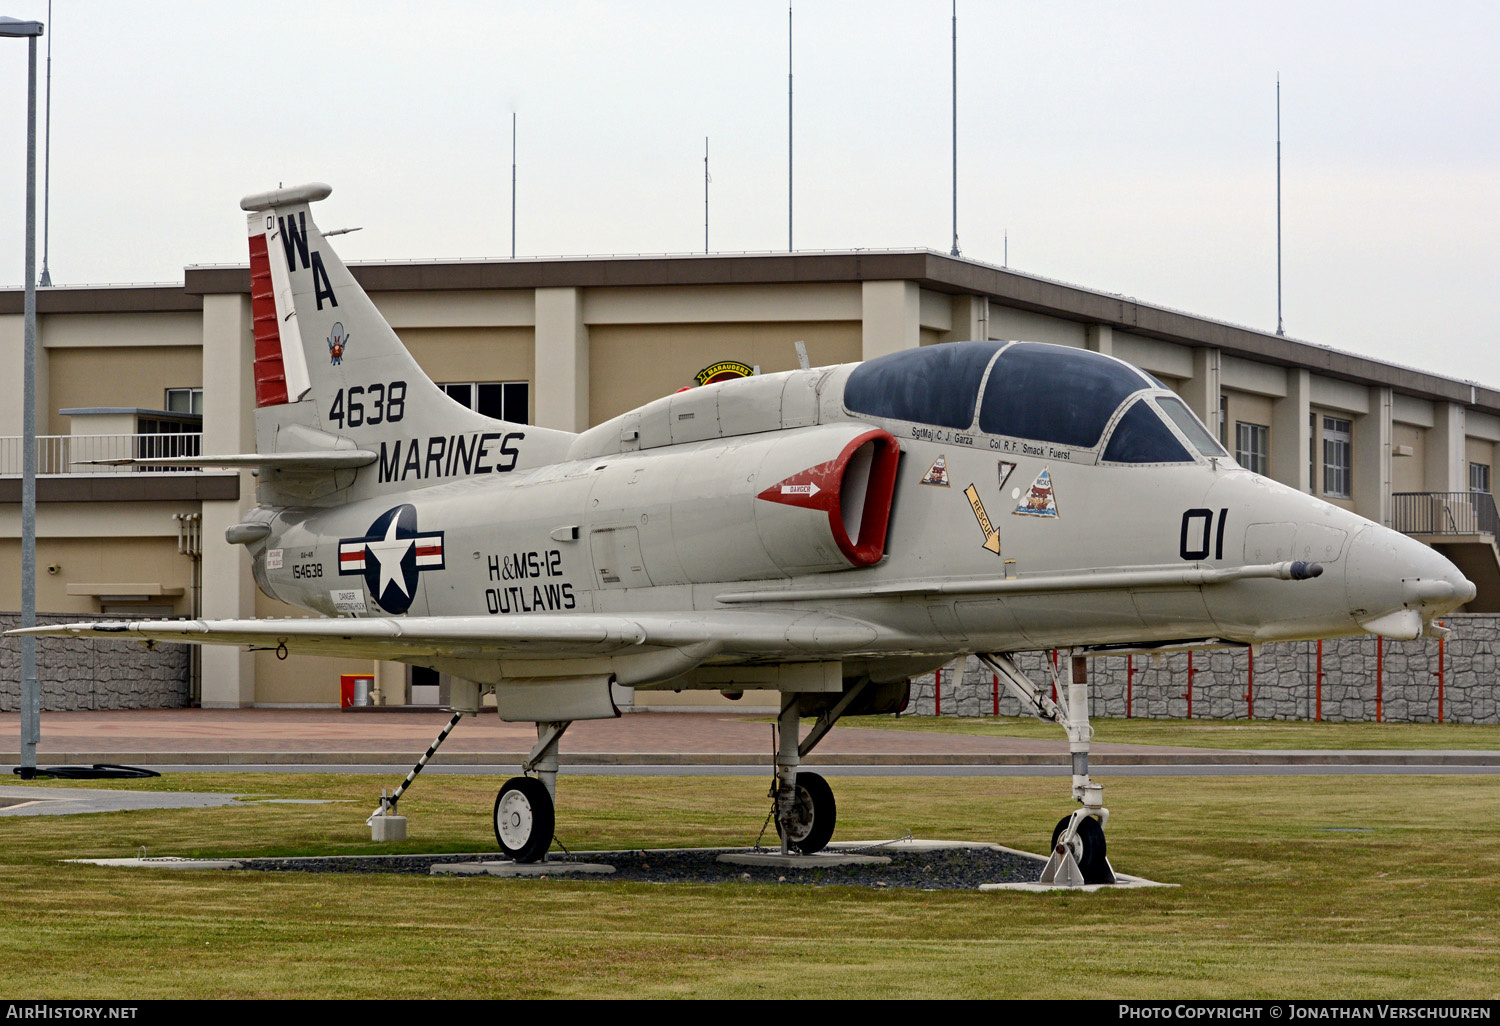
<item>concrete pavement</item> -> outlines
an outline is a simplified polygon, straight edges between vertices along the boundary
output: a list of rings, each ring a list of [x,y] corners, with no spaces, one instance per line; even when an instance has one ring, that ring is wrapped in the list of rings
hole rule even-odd
[[[38,765],[113,763],[152,765],[314,765],[411,764],[423,753],[450,718],[442,712],[257,709],[174,709],[43,713]],[[561,741],[561,762],[577,766],[733,766],[769,764],[772,748],[772,726],[764,714],[650,712],[628,714],[614,721],[576,721]],[[989,737],[921,731],[845,728],[833,730],[805,762],[825,766],[1062,766],[1069,762],[1066,740]],[[1234,750],[1095,743],[1090,760],[1094,767],[1278,765],[1319,766],[1500,766],[1500,751],[1424,751]],[[514,766],[536,739],[531,724],[507,724],[492,715],[465,718],[434,758],[433,766]],[[0,762],[19,762],[19,713],[0,714]]]

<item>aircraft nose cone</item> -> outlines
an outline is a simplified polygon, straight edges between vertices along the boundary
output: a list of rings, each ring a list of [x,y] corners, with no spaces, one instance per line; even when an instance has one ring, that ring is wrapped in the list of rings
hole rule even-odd
[[[1346,589],[1352,615],[1365,626],[1380,633],[1416,635],[1423,624],[1454,609],[1475,597],[1476,588],[1449,560],[1431,548],[1400,533],[1378,526],[1367,526],[1351,541],[1346,566]]]

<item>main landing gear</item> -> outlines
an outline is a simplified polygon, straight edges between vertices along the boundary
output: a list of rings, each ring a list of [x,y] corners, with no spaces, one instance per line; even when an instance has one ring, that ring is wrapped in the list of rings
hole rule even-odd
[[[770,796],[775,799],[773,815],[783,855],[810,855],[823,850],[832,838],[836,826],[837,811],[832,789],[822,775],[799,770],[800,763],[816,746],[850,706],[860,699],[871,683],[866,677],[843,694],[837,703],[821,712],[806,738],[799,740],[799,694],[784,693],[778,721],[778,743],[775,758],[775,777]]]
[[[1083,657],[1072,657],[1071,680],[1063,687],[1054,670],[1055,702],[1023,674],[1009,653],[992,653],[979,656],[1037,718],[1063,725],[1069,739],[1073,776],[1073,796],[1082,806],[1059,821],[1052,834],[1051,855],[1039,882],[1075,886],[1087,884],[1114,884],[1117,879],[1106,856],[1105,829],[1110,813],[1102,804],[1102,786],[1090,781],[1088,765],[1089,744],[1093,731],[1089,723],[1087,665]]]
[[[507,780],[498,793],[493,812],[495,836],[504,854],[515,862],[528,863],[544,861],[553,841],[555,829],[555,784],[558,767],[558,743],[571,721],[537,723],[538,741],[522,765],[523,773],[536,772],[536,776],[518,776]]]

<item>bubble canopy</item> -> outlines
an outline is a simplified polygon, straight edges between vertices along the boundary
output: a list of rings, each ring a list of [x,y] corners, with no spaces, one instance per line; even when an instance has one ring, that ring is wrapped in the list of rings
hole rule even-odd
[[[963,342],[925,346],[870,360],[853,369],[845,386],[844,403],[850,413],[950,428],[1086,448],[1098,448],[1121,406],[1139,394],[1167,391],[1161,381],[1123,361],[1086,350],[1040,343]],[[1174,404],[1166,411],[1144,395],[1127,410],[1116,429],[1120,440],[1105,447],[1105,462],[1145,463],[1190,462],[1195,458],[1162,417],[1165,411],[1194,447],[1206,455],[1223,455],[1223,451],[1197,419],[1175,397],[1162,397],[1160,402]],[[1180,426],[1184,414],[1191,425]]]

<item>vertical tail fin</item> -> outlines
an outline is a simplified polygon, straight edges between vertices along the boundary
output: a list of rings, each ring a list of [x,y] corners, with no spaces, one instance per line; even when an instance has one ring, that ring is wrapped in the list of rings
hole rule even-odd
[[[380,454],[378,462],[359,471],[352,494],[376,494],[483,473],[501,473],[562,460],[573,434],[491,419],[454,402],[426,376],[320,232],[308,206],[332,193],[329,185],[315,183],[247,196],[240,204],[248,213],[254,353],[257,449],[264,453],[357,447]]]

